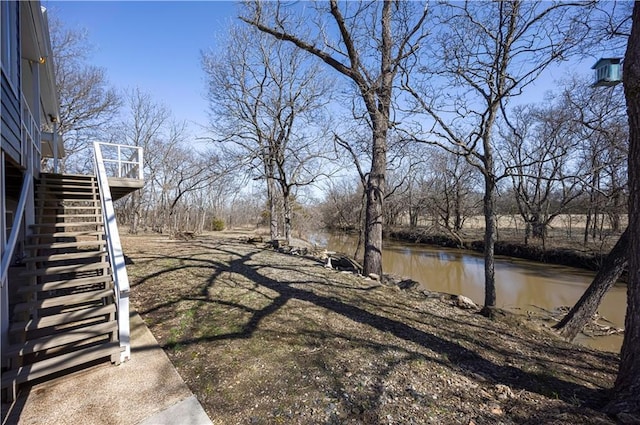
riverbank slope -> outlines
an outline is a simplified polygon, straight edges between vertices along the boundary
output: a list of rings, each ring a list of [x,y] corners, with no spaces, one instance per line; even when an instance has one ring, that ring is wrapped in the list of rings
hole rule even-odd
[[[131,301],[214,423],[265,424],[351,424],[494,424],[599,424],[614,423],[598,411],[614,381],[619,357],[566,343],[549,331],[532,326],[525,319],[505,313],[492,322],[472,310],[456,308],[448,298],[403,290],[330,269],[314,259],[278,253],[260,243],[250,245],[239,233],[225,232],[187,241],[172,241],[160,236],[123,236],[124,247],[131,264],[127,265],[132,285]]]

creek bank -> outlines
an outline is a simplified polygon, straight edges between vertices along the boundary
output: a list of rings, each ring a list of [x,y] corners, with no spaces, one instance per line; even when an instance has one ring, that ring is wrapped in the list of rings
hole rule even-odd
[[[513,242],[497,241],[495,245],[495,254],[528,260],[537,262],[567,266],[597,271],[604,258],[601,254],[582,252],[574,249],[561,247],[544,249],[539,246]],[[396,241],[439,246],[443,247],[464,249],[482,253],[484,249],[484,240],[462,240],[462,246],[458,239],[448,235],[427,233],[424,229],[396,229],[386,234],[391,238]]]

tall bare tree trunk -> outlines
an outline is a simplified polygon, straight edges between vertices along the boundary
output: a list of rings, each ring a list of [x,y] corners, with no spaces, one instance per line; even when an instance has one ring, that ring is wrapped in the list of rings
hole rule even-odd
[[[608,411],[616,416],[621,423],[640,423],[640,3],[636,2],[633,9],[631,33],[629,37],[623,68],[623,78],[629,125],[629,162],[628,167],[629,195],[629,278],[627,296],[627,309],[625,321],[625,333],[621,351],[619,372],[613,390],[613,398],[608,407]]]
[[[284,232],[284,236],[289,246],[291,245],[291,233],[292,223],[291,225],[292,217],[292,210],[289,190],[284,188],[283,189],[283,215],[284,223],[283,228]]]
[[[365,214],[367,202],[366,186],[366,182],[365,182],[360,202],[360,206],[358,216],[358,225],[357,223],[358,238],[356,248],[354,254],[354,258],[358,261],[363,261],[364,244],[365,236]]]
[[[492,128],[495,121],[498,105],[497,103],[491,107],[489,116],[483,136],[483,154],[485,190],[483,201],[484,205],[485,225],[484,253],[485,295],[484,305],[481,313],[488,317],[493,317],[493,313],[496,306],[495,269],[495,243],[497,239],[498,225],[497,227],[496,202],[497,190],[496,186],[495,167],[493,156],[492,137]]]
[[[492,310],[496,305],[495,272],[495,244],[497,237],[497,222],[495,208],[495,201],[496,193],[495,182],[492,176],[485,176],[485,187],[484,204],[485,226],[484,252],[485,296],[483,314],[488,316],[492,316]]]
[[[374,136],[374,140],[373,157],[371,169],[367,182],[366,193],[367,200],[365,218],[365,239],[364,262],[363,267],[365,276],[374,273],[382,278],[382,247],[383,225],[383,206],[386,166],[386,123],[385,119],[381,119],[378,125],[383,128],[378,130]]]
[[[275,182],[272,177],[267,177],[267,191],[269,214],[270,236],[271,241],[277,239],[278,235],[278,225],[277,204],[275,198],[276,191]]]
[[[628,260],[629,229],[627,228],[615,245],[604,261],[599,271],[590,285],[578,301],[561,321],[554,326],[562,336],[569,340],[573,340],[593,316],[596,312],[601,302],[605,295],[618,279],[626,267]]]
[[[425,34],[422,30],[429,9],[422,5],[414,10],[419,11],[413,24],[394,25],[393,16],[394,11],[404,11],[403,18],[410,17],[410,2],[396,2],[390,1],[353,3],[357,13],[350,9],[348,1],[344,9],[350,12],[346,19],[337,0],[329,0],[328,11],[339,33],[341,49],[335,57],[330,54],[336,52],[335,46],[325,39],[325,47],[316,45],[316,41],[309,42],[295,35],[296,30],[287,29],[277,12],[275,16],[275,26],[266,25],[263,21],[261,2],[253,2],[253,16],[239,18],[282,41],[290,42],[318,58],[354,83],[365,105],[372,129],[371,166],[365,188],[367,203],[365,214],[365,249],[363,266],[365,275],[373,273],[382,276],[382,251],[383,205],[386,168],[387,142],[394,79],[398,72],[404,72],[407,58],[413,56]],[[359,40],[378,40],[360,52],[359,47],[366,45]],[[380,4],[380,26],[366,18],[377,19],[377,8]],[[319,34],[325,35],[326,28],[322,25]],[[373,60],[380,53],[380,62]],[[366,68],[373,63],[377,69]]]
[[[138,191],[131,193],[132,209],[132,215],[130,223],[130,228],[129,232],[132,234],[137,234],[138,232],[139,222],[141,213],[140,208],[141,208],[140,195]]]

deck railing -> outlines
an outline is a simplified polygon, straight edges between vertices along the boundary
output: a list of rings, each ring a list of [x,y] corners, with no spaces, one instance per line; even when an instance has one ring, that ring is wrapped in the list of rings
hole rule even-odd
[[[116,144],[110,143],[96,142],[100,147],[107,176],[111,178],[138,179],[143,180],[143,148],[135,146]]]
[[[40,142],[41,144],[40,130],[39,126],[35,119],[30,107],[23,93],[22,98],[22,103],[21,138],[22,142],[21,165],[27,169],[34,170],[40,170],[41,151]],[[35,177],[38,177],[37,172]]]
[[[98,182],[102,207],[102,212],[107,242],[108,255],[113,274],[117,303],[119,337],[120,345],[123,350],[121,354],[121,361],[127,361],[130,357],[129,291],[130,287],[124,257],[119,235],[108,179],[110,177],[142,179],[142,148],[107,143],[95,142],[94,147],[96,178]],[[135,156],[130,155],[124,161],[122,154],[132,148]],[[103,152],[108,155],[108,159],[104,159]],[[109,172],[104,164],[110,164]],[[115,158],[111,155],[116,152]]]

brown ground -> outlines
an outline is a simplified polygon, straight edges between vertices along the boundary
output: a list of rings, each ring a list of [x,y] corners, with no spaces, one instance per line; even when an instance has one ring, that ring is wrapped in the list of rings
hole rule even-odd
[[[133,263],[127,266],[132,284],[132,302],[215,424],[603,424],[612,422],[598,410],[614,380],[619,357],[565,343],[545,329],[536,329],[523,319],[506,314],[491,322],[474,311],[456,308],[445,298],[384,286],[374,281],[324,268],[322,264],[312,259],[278,253],[261,246],[242,242],[237,233],[225,232],[189,241],[173,241],[157,236],[123,237],[125,252]]]

